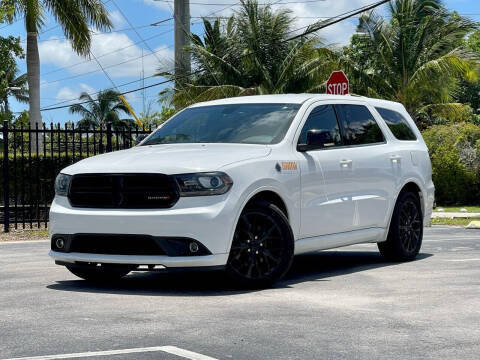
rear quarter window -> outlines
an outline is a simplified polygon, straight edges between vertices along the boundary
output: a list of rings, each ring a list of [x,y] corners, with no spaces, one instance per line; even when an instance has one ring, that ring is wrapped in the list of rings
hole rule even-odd
[[[406,141],[412,141],[417,140],[417,138],[404,116],[398,112],[389,109],[377,107],[375,108],[382,117],[396,139]]]

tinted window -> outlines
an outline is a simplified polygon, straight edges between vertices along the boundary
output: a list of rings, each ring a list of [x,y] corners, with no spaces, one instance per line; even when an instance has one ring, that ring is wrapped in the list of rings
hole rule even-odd
[[[261,144],[274,144],[282,140],[300,106],[296,104],[230,104],[226,105],[202,106],[186,109],[169,120],[149,137],[142,145],[148,145],[178,143],[238,143]]]
[[[376,109],[385,121],[391,131],[395,137],[399,140],[415,140],[417,139],[414,133],[408,124],[407,120],[399,113],[388,109],[382,108],[377,107]]]
[[[332,105],[323,105],[317,107],[311,112],[306,121],[301,133],[299,140],[299,144],[306,144],[306,136],[308,130],[313,130],[328,131],[333,139],[331,146],[338,145],[342,144],[340,132],[335,112]],[[326,144],[327,147],[330,144]]]
[[[345,142],[349,145],[359,145],[383,142],[384,138],[382,132],[370,111],[364,105],[355,105],[345,104],[343,105],[335,105],[340,120],[344,130]]]

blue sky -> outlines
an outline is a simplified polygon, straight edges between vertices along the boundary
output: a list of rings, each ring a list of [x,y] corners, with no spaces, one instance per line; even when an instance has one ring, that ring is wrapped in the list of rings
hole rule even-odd
[[[142,87],[142,69],[145,76],[144,84],[148,86],[165,79],[151,76],[158,71],[172,70],[173,64],[173,21],[169,20],[156,26],[150,25],[156,22],[171,18],[173,11],[173,0],[104,0],[115,27],[112,33],[97,33],[92,36],[92,52],[98,59],[121,92]],[[74,53],[52,17],[48,14],[39,39],[39,47],[41,62],[41,104],[42,108],[58,104],[63,105],[74,104],[82,90],[91,93],[113,86],[94,59],[82,58]],[[302,0],[264,0],[269,3],[280,2],[274,7],[288,7],[297,18],[296,27],[302,27],[315,21],[315,17],[330,17],[375,2],[371,0],[326,0],[322,1]],[[229,16],[233,10],[238,8],[236,0],[191,0],[192,32],[202,35],[201,16]],[[157,95],[164,85],[154,87],[128,95],[127,98],[137,113],[150,109],[152,111],[160,108]],[[325,29],[319,33],[327,44],[346,44],[355,30],[356,19],[351,19]],[[445,6],[480,22],[480,0],[445,0]],[[67,109],[41,112],[45,123],[78,120],[77,116],[69,114]],[[26,36],[23,19],[0,30],[1,36],[20,36],[23,42]],[[26,105],[13,102],[12,111],[20,111],[27,109]],[[26,72],[25,60],[18,60],[20,72]],[[385,6],[378,10],[384,13]],[[129,22],[135,29],[131,29]]]

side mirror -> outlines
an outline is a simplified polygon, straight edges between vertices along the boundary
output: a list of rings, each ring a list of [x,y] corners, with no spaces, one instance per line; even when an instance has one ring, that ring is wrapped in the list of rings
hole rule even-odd
[[[313,129],[307,131],[306,138],[306,144],[297,144],[297,151],[304,152],[309,150],[318,149],[334,145],[334,140],[330,132],[331,131],[323,130]]]
[[[141,134],[137,136],[135,140],[135,145],[137,145],[145,139],[148,135],[146,134]]]

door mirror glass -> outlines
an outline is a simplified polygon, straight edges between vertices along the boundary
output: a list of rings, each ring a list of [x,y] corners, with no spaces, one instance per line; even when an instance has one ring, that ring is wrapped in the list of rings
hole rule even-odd
[[[335,146],[335,142],[330,131],[321,129],[312,129],[307,131],[306,138],[306,144],[299,144],[297,147],[298,151],[306,151],[316,149],[320,149],[328,147]]]

